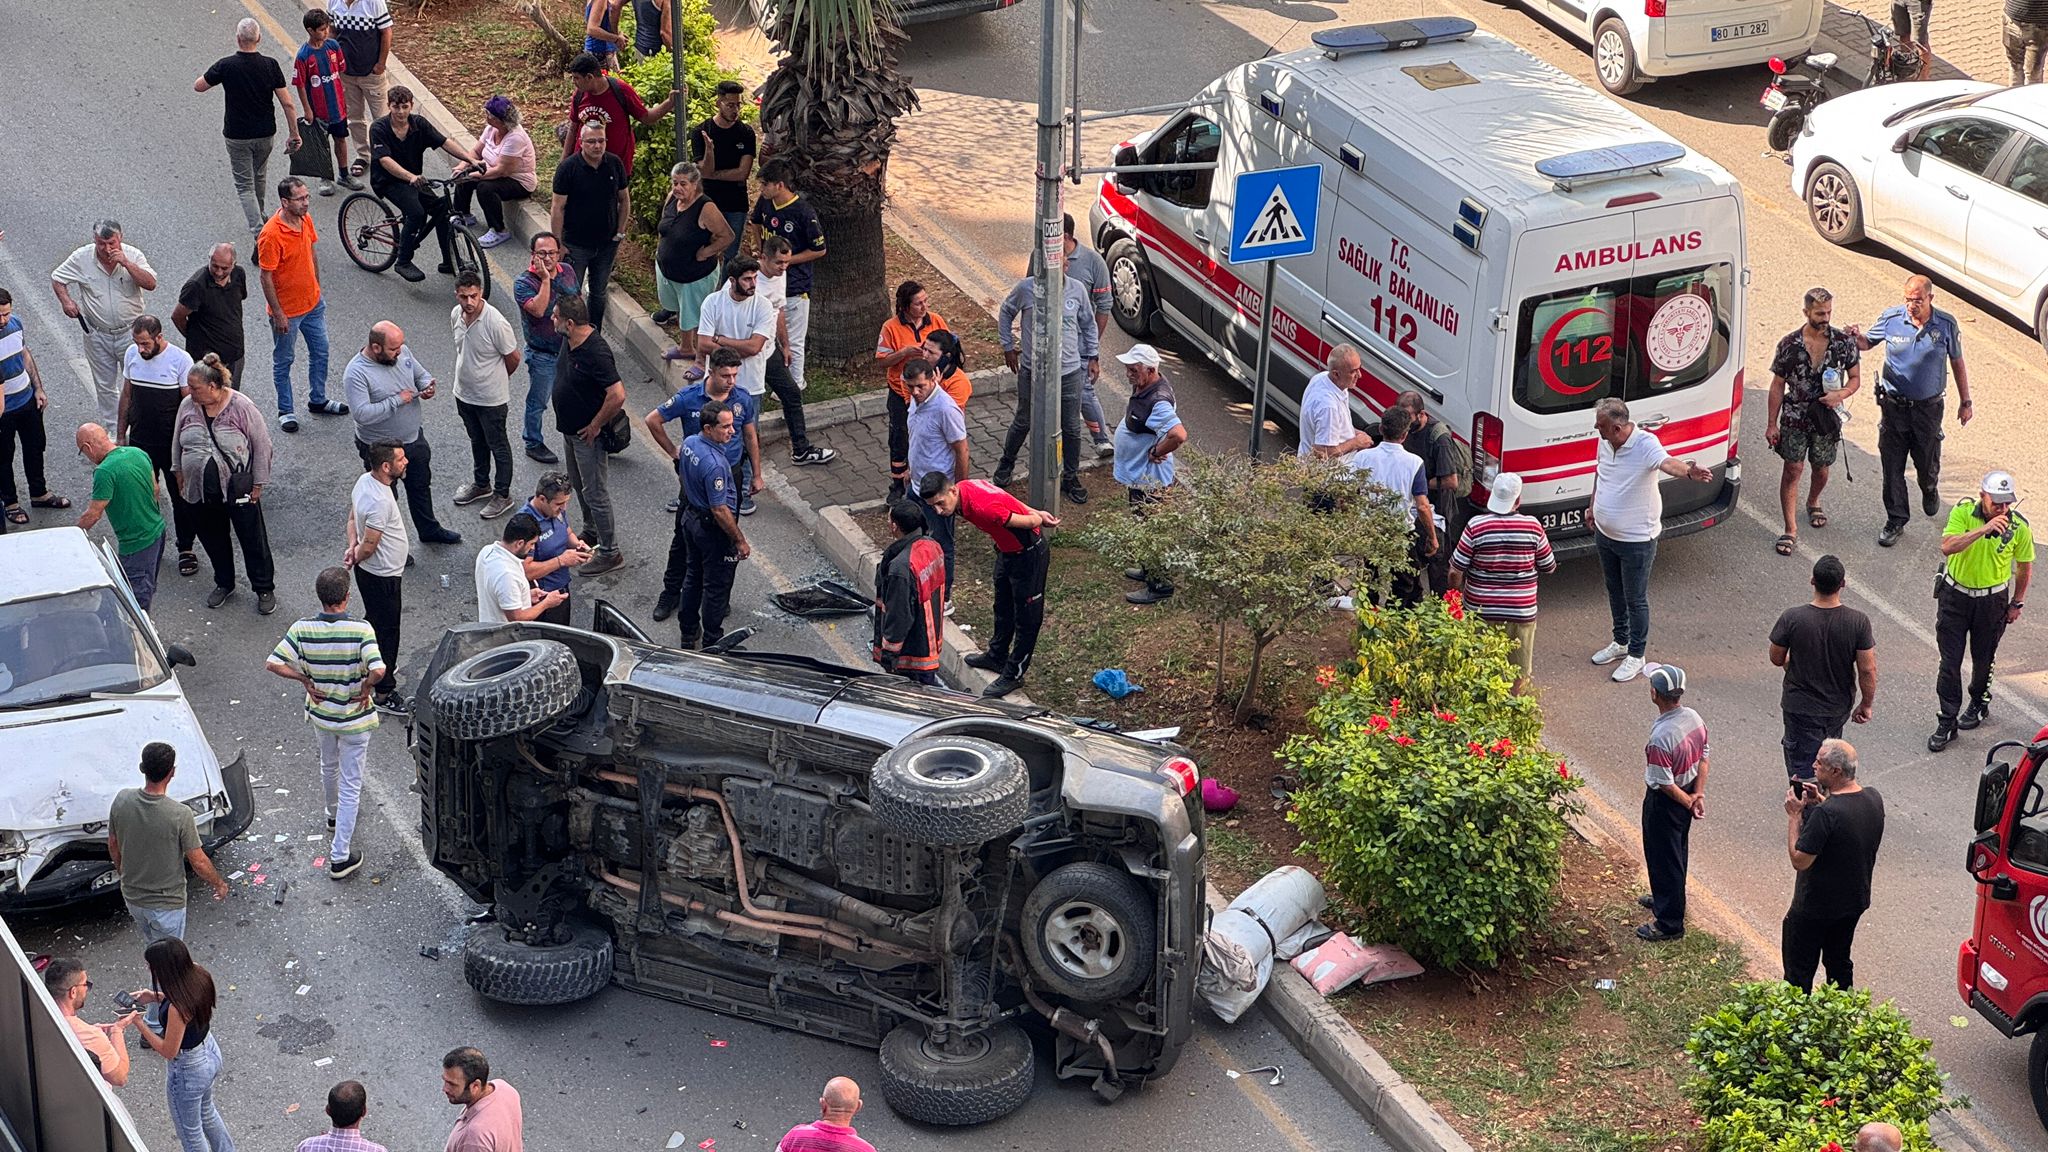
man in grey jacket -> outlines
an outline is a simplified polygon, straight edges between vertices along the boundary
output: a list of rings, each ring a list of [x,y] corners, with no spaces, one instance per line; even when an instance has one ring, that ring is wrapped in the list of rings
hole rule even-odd
[[[405,335],[396,323],[381,321],[372,326],[366,347],[348,362],[343,378],[345,396],[356,423],[355,444],[367,467],[371,446],[386,441],[404,446],[408,466],[402,478],[408,506],[418,539],[429,544],[460,544],[462,535],[442,526],[434,514],[431,489],[431,450],[424,433],[420,403],[435,396],[436,382],[405,346]]]
[[[1084,436],[1081,407],[1084,384],[1099,375],[1099,333],[1087,286],[1069,274],[1063,280],[1060,373],[1060,416],[1063,450],[1061,491],[1063,498],[1078,505],[1089,499],[1077,476]],[[1018,282],[999,307],[998,319],[999,336],[1006,363],[1018,374],[1017,406],[993,480],[1000,487],[1011,483],[1015,462],[1031,430],[1032,386],[1031,346],[1034,338],[1035,279],[1028,276]]]

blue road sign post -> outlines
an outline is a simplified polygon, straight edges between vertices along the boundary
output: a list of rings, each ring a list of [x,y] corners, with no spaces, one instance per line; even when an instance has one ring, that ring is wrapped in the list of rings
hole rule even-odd
[[[1233,264],[1265,263],[1265,272],[1255,376],[1250,452],[1256,460],[1261,451],[1266,412],[1277,260],[1313,254],[1316,249],[1321,180],[1321,165],[1304,165],[1290,168],[1241,173],[1236,177],[1228,261]]]

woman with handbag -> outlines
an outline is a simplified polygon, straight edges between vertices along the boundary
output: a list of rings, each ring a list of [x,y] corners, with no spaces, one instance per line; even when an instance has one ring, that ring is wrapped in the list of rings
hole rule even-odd
[[[236,581],[233,536],[239,541],[251,585],[257,594],[257,612],[267,615],[275,611],[274,564],[260,502],[270,475],[272,454],[266,419],[252,400],[234,389],[231,375],[215,354],[208,353],[188,375],[189,394],[179,407],[173,431],[172,464],[183,498],[191,505],[199,541],[212,565],[215,587],[206,600],[208,608],[217,608],[233,594]]]
[[[145,1045],[169,1062],[165,1091],[182,1152],[235,1152],[235,1144],[216,1105],[214,1089],[221,1071],[222,1055],[209,1027],[216,1007],[216,985],[209,972],[194,962],[182,940],[167,937],[151,944],[144,952],[153,987],[132,993],[137,1005],[162,1005],[150,1014],[150,1024],[139,1030]]]
[[[671,190],[661,209],[655,273],[660,310],[652,317],[658,325],[678,321],[691,340],[688,349],[679,344],[663,354],[665,360],[695,362],[695,331],[703,303],[717,288],[720,257],[733,239],[733,231],[716,205],[704,194],[700,166],[684,160],[671,168]]]
[[[496,93],[484,103],[487,124],[479,139],[477,152],[483,168],[476,181],[458,183],[455,192],[456,213],[461,222],[472,228],[477,224],[470,212],[472,198],[480,200],[487,230],[477,241],[484,248],[493,248],[511,239],[503,208],[504,201],[529,199],[537,187],[535,146],[521,123],[520,113],[512,98]]]

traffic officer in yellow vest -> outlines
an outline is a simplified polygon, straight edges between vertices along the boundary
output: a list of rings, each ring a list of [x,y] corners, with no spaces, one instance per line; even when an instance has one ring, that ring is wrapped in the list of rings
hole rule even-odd
[[[1988,717],[1993,660],[2004,630],[2020,616],[2035,554],[2033,534],[2027,520],[2014,509],[2018,497],[2013,477],[2002,470],[1985,475],[1978,498],[1957,502],[1949,516],[1940,548],[1946,560],[1936,585],[1937,612],[1936,633],[1940,662],[1937,685],[1940,713],[1937,729],[1926,742],[1930,751],[1940,751],[1956,739],[1958,729],[1975,729]],[[1969,707],[1958,715],[1962,697],[1961,666],[1966,640],[1973,660]]]

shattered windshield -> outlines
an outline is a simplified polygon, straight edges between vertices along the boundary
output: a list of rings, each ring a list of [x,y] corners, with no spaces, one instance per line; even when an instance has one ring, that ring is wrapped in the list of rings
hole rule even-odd
[[[167,670],[114,588],[104,587],[0,605],[0,710],[40,706],[99,693],[127,694],[153,687],[167,678]]]

